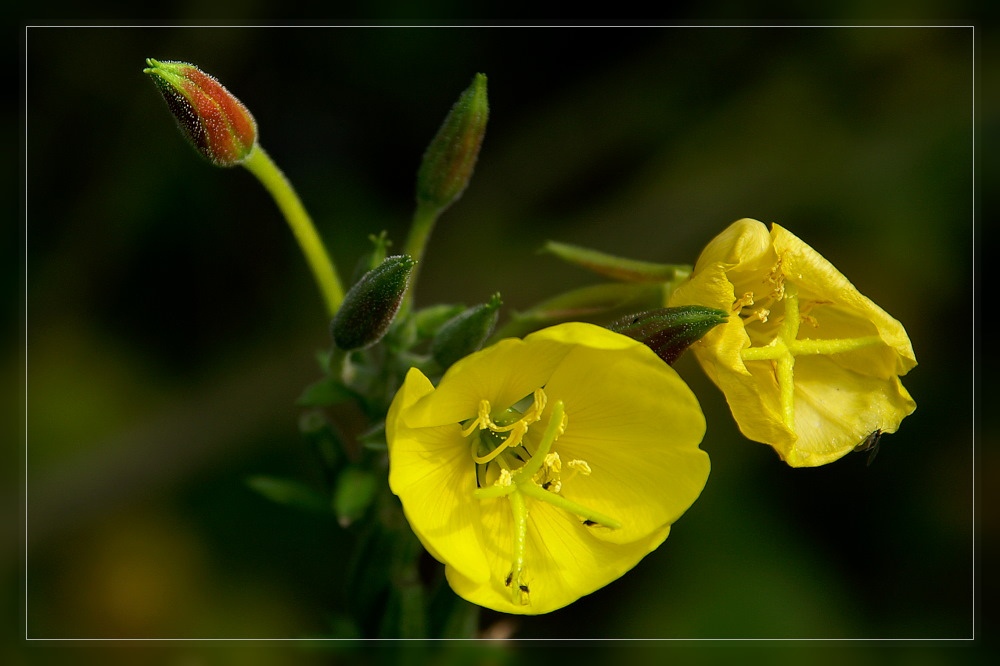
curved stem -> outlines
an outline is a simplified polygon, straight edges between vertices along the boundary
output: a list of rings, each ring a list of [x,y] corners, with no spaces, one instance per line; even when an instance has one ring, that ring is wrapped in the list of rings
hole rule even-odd
[[[343,299],[344,293],[334,265],[301,201],[288,180],[263,149],[258,144],[251,152],[242,164],[260,181],[272,196],[286,219],[304,254],[325,301],[328,313],[331,317],[337,312]]]

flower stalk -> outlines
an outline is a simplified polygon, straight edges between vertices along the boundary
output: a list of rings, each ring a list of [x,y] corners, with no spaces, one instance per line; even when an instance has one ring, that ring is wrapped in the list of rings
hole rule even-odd
[[[272,196],[289,225],[304,254],[325,302],[328,315],[332,317],[340,307],[344,294],[335,266],[299,197],[287,179],[259,144],[256,122],[246,107],[214,78],[189,63],[174,61],[159,61],[149,58],[144,72],[151,76],[183,134],[197,151],[214,165],[224,167],[242,165],[252,173]]]
[[[475,75],[470,86],[461,93],[425,152],[417,174],[415,212],[403,251],[418,261],[422,259],[428,239],[439,216],[462,196],[472,176],[484,136],[489,114],[486,76],[480,73]],[[412,279],[416,283],[416,271]]]
[[[265,151],[258,144],[241,164],[252,173],[272,196],[292,231],[305,257],[326,305],[327,313],[331,318],[336,314],[344,298],[344,291],[334,265],[309,215],[290,182]]]

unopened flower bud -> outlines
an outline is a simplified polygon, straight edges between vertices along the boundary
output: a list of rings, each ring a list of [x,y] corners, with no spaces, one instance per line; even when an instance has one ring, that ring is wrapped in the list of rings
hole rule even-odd
[[[347,293],[331,324],[331,333],[336,346],[347,351],[369,347],[381,340],[399,309],[409,283],[410,275],[416,261],[407,255],[389,256],[378,266],[365,274]]]
[[[192,64],[176,61],[159,61],[149,58],[146,63],[150,66],[143,70],[152,77],[182,132],[202,155],[217,166],[233,166],[242,162],[255,146],[257,136],[256,123],[247,108],[213,77],[203,72]]]
[[[619,320],[607,327],[612,330],[641,342],[649,347],[666,363],[673,364],[682,352],[717,325],[727,321],[727,313],[721,310],[697,305],[689,305],[660,309],[631,315]]]
[[[465,189],[471,177],[484,135],[489,113],[487,97],[487,80],[485,74],[476,74],[472,83],[460,96],[425,152],[417,177],[417,200],[420,205],[441,212],[457,200]]]
[[[468,309],[454,317],[442,326],[432,341],[431,351],[434,358],[442,367],[448,367],[458,360],[480,349],[495,327],[499,316],[499,307],[503,304],[498,292],[492,296],[489,302]]]

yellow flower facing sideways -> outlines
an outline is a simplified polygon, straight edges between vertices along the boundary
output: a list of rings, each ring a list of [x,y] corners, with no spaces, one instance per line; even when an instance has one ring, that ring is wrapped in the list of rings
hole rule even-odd
[[[742,218],[710,242],[700,256],[689,280],[672,292],[669,305],[698,304],[731,311],[728,322],[712,330],[691,347],[704,370],[725,395],[740,430],[749,439],[771,445],[790,467],[826,465],[865,443],[873,433],[895,433],[902,419],[914,411],[915,403],[898,379],[917,364],[903,325],[860,293],[837,269],[803,241],[775,223],[770,231],[759,221]]]
[[[709,457],[699,447],[705,431],[704,417],[695,396],[676,373],[643,344],[592,324],[570,323],[547,328],[521,339],[510,338],[463,358],[449,369],[436,387],[417,369],[410,370],[386,417],[391,489],[400,499],[410,525],[428,551],[446,566],[446,577],[455,592],[472,603],[506,613],[537,614],[556,610],[620,577],[665,540],[672,525],[700,495],[709,474]]]

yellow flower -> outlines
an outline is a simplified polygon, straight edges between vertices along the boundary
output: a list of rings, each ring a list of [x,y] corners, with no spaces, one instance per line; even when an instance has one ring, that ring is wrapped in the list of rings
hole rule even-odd
[[[701,366],[725,395],[739,428],[748,439],[769,444],[790,467],[819,466],[833,461],[864,444],[873,432],[894,433],[904,417],[913,412],[916,405],[898,379],[917,364],[903,325],[863,295],[828,261],[791,233],[774,223],[771,232],[759,221],[744,218],[732,224],[705,247],[689,280],[674,291],[669,300],[670,305],[695,304],[716,307],[736,314],[692,346]]]
[[[699,446],[705,430],[704,418],[695,396],[677,374],[644,345],[624,336],[590,324],[572,323],[550,327],[521,339],[509,338],[463,359],[450,368],[436,388],[418,369],[411,369],[387,416],[391,489],[400,499],[411,527],[431,554],[446,565],[446,576],[455,593],[476,604],[506,613],[535,614],[556,610],[620,577],[665,540],[672,525],[699,496],[709,473],[709,459]]]

